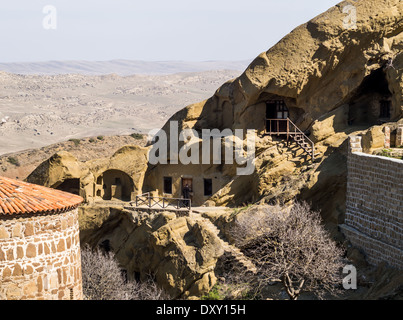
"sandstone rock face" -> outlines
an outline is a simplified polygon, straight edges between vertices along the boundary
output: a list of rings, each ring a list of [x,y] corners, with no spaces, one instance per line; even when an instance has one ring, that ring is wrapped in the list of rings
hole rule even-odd
[[[218,180],[219,184],[213,188],[213,195],[205,202],[210,206],[241,206],[250,202],[272,203],[277,201],[287,204],[296,199],[307,200],[315,210],[320,210],[328,228],[336,234],[338,225],[344,220],[346,198],[347,158],[347,139],[350,134],[363,136],[364,149],[371,151],[384,146],[384,125],[390,125],[394,134],[396,123],[403,115],[403,38],[402,27],[403,3],[398,0],[358,0],[353,2],[345,1],[297,28],[266,52],[261,53],[249,66],[241,76],[222,85],[210,99],[188,106],[174,115],[163,127],[169,138],[170,121],[178,121],[179,129],[253,129],[257,131],[255,172],[247,176],[236,176],[234,166],[212,165],[208,167],[185,165],[147,167],[147,148],[123,148],[110,158],[91,161],[79,165],[70,160],[70,168],[82,168],[80,183],[90,186],[87,199],[112,199],[122,197],[124,191],[105,191],[118,180],[132,192],[161,190],[164,174],[171,174],[179,183],[183,175],[191,175],[200,180],[205,177]],[[221,251],[218,240],[201,222],[186,218],[174,218],[171,213],[149,216],[118,209],[83,207],[80,225],[83,243],[98,245],[105,240],[109,241],[121,264],[131,274],[137,273],[144,278],[149,271],[174,297],[185,297],[206,291],[215,282],[212,269]],[[316,150],[320,154],[315,163],[294,143],[287,144],[283,137],[266,137],[267,102],[280,99],[287,107],[290,119],[314,141]],[[345,9],[348,5],[357,16],[356,26],[345,26],[347,15]],[[54,169],[53,177],[76,176]],[[49,172],[38,168],[33,177]],[[59,181],[63,178],[47,178],[42,182]],[[225,228],[227,221],[217,221]],[[128,174],[129,181],[120,172]],[[144,190],[143,181],[149,190]]]
[[[348,28],[343,24],[347,15],[342,10],[352,2],[344,1],[294,30],[268,51],[261,54],[254,60],[240,77],[226,83],[218,89],[214,96],[207,100],[190,106],[173,116],[171,120],[179,120],[183,127],[206,128],[253,128],[263,130],[264,109],[261,104],[266,100],[280,98],[285,99],[290,112],[290,117],[304,130],[310,129],[314,122],[328,113],[328,117],[334,117],[333,110],[346,104],[353,108],[358,107],[360,90],[367,90],[361,86],[375,70],[381,70],[387,81],[386,85],[391,94],[391,119],[398,119],[403,115],[402,92],[403,88],[402,79],[403,73],[401,52],[403,47],[402,20],[403,5],[401,1],[358,0],[353,3],[357,18],[356,26]],[[343,121],[346,126],[348,121]]]
[[[162,129],[169,135],[170,121],[178,121],[180,128],[191,128],[199,131],[203,129],[255,129],[258,134],[256,153],[256,171],[250,176],[231,176],[231,180],[214,192],[208,205],[241,205],[258,200],[269,202],[278,198],[286,202],[296,198],[307,200],[335,227],[342,220],[345,207],[347,137],[352,133],[368,137],[368,147],[371,151],[381,147],[382,137],[378,129],[367,130],[373,126],[384,126],[384,122],[393,123],[403,117],[403,72],[402,63],[403,35],[402,31],[403,3],[398,0],[359,0],[353,2],[344,1],[294,30],[266,52],[261,53],[248,67],[241,76],[222,85],[211,98],[188,106],[174,115]],[[296,144],[286,145],[281,137],[268,138],[264,136],[266,128],[267,101],[280,100],[287,106],[289,118],[315,142],[315,148],[321,154],[313,165]],[[356,17],[356,24],[348,24],[349,13]],[[217,175],[226,176],[224,172],[217,168]]]
[[[35,169],[26,179],[29,182],[63,190],[81,195],[87,202],[97,200],[109,200],[113,199],[120,200],[131,200],[134,194],[141,193],[143,185],[144,177],[147,167],[147,162],[148,148],[137,146],[124,146],[109,158],[94,160],[83,162],[79,161],[68,152],[62,151],[55,154]]]
[[[375,149],[378,149],[383,147],[384,146],[385,134],[384,134],[382,126],[375,126],[371,128],[363,135],[362,139],[362,143],[363,151],[366,152],[371,152]]]
[[[224,253],[221,243],[217,236],[207,228],[204,222],[185,217],[177,218],[174,212],[155,213],[150,215],[139,211],[129,211],[122,208],[97,208],[84,206],[80,208],[80,218],[81,242],[96,246],[107,240],[121,266],[126,270],[129,277],[137,275],[144,279],[150,275],[154,276],[158,284],[162,287],[174,298],[180,297],[185,298],[206,294],[216,282],[214,270],[218,258]]]
[[[314,141],[321,141],[333,135],[337,132],[343,131],[348,120],[349,107],[350,106],[346,104],[337,108],[333,111],[327,113],[318,119],[314,121],[311,127],[312,133],[311,135]]]
[[[89,174],[88,169],[82,164],[73,156],[69,153],[65,151],[61,151],[56,153],[47,160],[37,167],[33,173],[27,177],[27,181],[41,185],[51,187],[55,187],[62,182],[67,179],[80,178]]]

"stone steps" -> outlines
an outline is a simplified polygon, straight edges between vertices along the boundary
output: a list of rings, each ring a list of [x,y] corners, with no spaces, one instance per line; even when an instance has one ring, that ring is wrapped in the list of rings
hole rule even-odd
[[[281,121],[287,121],[287,128],[286,132],[278,132],[277,131],[277,135],[281,134],[283,135],[287,134],[287,140],[289,140],[289,138],[295,142],[305,153],[311,157],[312,161],[315,161],[316,156],[320,155],[316,153],[315,152],[315,148],[314,144],[303,131],[302,131],[288,118],[286,119],[281,119]],[[270,132],[269,134],[271,135],[276,134],[276,132]]]
[[[290,143],[294,142],[294,145],[301,149],[303,151],[301,154],[294,156],[295,161],[303,162],[304,157],[307,155],[312,158],[312,148],[309,146],[305,146],[301,144],[294,140],[290,140]],[[319,161],[322,155],[322,153],[318,152],[315,149],[315,152],[313,156],[315,160],[315,162]],[[287,143],[284,141],[279,144],[281,149],[284,149],[284,151],[289,150],[291,146],[287,146]]]
[[[242,253],[240,249],[232,245],[226,241],[219,235],[220,231],[209,219],[203,217],[195,212],[190,213],[190,217],[196,220],[203,221],[209,230],[215,234],[216,234],[221,243],[225,253],[227,253],[234,258],[239,265],[240,265],[244,272],[256,274],[257,273],[257,269],[253,262],[249,259]]]

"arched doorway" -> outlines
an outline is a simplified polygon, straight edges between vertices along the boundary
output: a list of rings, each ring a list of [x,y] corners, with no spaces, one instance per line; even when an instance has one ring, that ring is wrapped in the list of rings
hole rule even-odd
[[[102,179],[97,178],[97,182],[102,182],[102,190],[101,195],[104,200],[109,200],[116,199],[120,200],[127,201],[131,200],[131,195],[134,190],[134,184],[132,179],[129,175],[122,171],[113,169],[105,171],[102,175]]]

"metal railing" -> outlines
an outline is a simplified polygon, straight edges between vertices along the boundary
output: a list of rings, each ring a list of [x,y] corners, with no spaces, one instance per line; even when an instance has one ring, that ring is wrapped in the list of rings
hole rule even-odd
[[[135,205],[136,207],[145,206],[149,208],[158,207],[162,209],[169,208],[181,209],[185,208],[186,209],[191,210],[191,199],[177,198],[159,197],[151,196],[150,191],[141,195],[137,195],[134,201],[130,202],[131,206]]]
[[[282,135],[289,134],[289,123],[288,118],[286,119],[266,119],[266,122],[268,122],[268,125],[266,125],[266,133],[270,135],[276,134],[278,135]]]
[[[311,156],[313,162],[315,159],[315,147],[314,142],[307,137],[289,118],[285,119],[266,119],[266,122],[268,122],[266,133],[270,135],[287,135],[287,143],[290,137],[307,153]]]

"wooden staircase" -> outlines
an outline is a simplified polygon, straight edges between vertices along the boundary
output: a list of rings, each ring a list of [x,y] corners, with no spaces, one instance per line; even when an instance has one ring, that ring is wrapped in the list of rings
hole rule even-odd
[[[285,119],[266,119],[268,125],[268,129],[265,134],[281,136],[279,135],[285,135],[287,140],[287,145],[289,144],[289,140],[293,139],[300,148],[303,149],[306,154],[311,157],[313,163],[315,160],[315,158],[320,154],[315,152],[315,146],[314,142],[309,139],[289,118]]]

